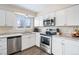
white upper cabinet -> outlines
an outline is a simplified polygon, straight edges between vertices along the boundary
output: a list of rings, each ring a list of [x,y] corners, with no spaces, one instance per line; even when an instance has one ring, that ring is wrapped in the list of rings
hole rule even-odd
[[[16,17],[14,13],[9,11],[1,10],[0,11],[0,26],[16,26]]]
[[[35,27],[39,26],[40,22],[39,17],[36,17],[34,21],[34,25]]]
[[[61,10],[57,12],[56,13],[56,26],[63,26],[67,25],[66,20],[67,22],[66,15],[65,14],[66,10]]]
[[[35,18],[34,22],[34,26],[37,26],[35,27],[39,26],[43,26],[43,17],[41,16],[39,16]]]
[[[4,26],[5,24],[5,11],[4,10],[0,10],[0,26]]]
[[[42,26],[43,26],[43,24],[44,16],[40,16],[39,19],[39,25]]]
[[[39,16],[35,18],[34,22],[34,26],[37,26],[35,27],[39,26],[43,26],[43,20],[42,16]]]
[[[12,12],[6,11],[6,26],[11,26],[15,27],[16,25],[16,15]]]
[[[79,5],[75,6],[74,6],[66,9],[67,21],[67,25],[79,25]]]
[[[41,19],[40,22],[40,26],[43,26],[43,19]]]
[[[79,5],[75,5],[77,6],[73,6],[62,10],[56,12],[56,26],[71,26],[74,25],[72,26],[79,25]]]
[[[48,15],[48,17],[53,19],[56,15],[55,16],[55,12],[51,13]]]

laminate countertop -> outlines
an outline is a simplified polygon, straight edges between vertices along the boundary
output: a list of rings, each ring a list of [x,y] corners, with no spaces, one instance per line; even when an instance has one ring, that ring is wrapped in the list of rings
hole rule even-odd
[[[69,35],[65,34],[62,34],[64,35],[52,35],[55,37],[66,38],[64,39],[71,40],[79,40],[79,37],[72,37],[72,36],[68,34]]]
[[[0,34],[0,38],[5,37],[17,36],[21,36],[26,34],[27,35],[34,33],[35,32],[9,32],[7,33],[2,33]]]

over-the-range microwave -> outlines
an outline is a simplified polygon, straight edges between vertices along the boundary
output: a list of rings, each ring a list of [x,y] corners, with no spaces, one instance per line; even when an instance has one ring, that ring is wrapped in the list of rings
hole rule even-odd
[[[55,18],[56,20],[55,16],[53,19],[44,19],[43,22],[43,26],[46,27],[51,26],[55,26]]]

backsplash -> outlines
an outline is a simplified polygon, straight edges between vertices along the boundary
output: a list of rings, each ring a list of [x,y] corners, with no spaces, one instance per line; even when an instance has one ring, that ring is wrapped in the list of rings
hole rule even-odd
[[[4,33],[9,31],[13,29],[12,27],[8,26],[0,26],[0,33]]]
[[[70,33],[74,31],[74,27],[70,26],[64,27],[65,26],[61,27],[56,27],[59,28],[62,33]]]
[[[62,33],[70,33],[74,31],[76,30],[74,29],[79,29],[79,26],[59,26],[55,27],[39,27],[39,28],[41,32],[45,32],[47,28],[48,29],[54,29],[59,28]],[[1,27],[0,25],[0,33],[11,32],[25,32],[23,31],[28,32],[33,32],[33,29],[28,29],[30,28],[25,29],[27,28],[23,29],[17,29],[16,27],[16,29],[9,26],[7,26]]]
[[[45,33],[46,29],[52,28],[53,29],[59,28],[62,33],[70,33],[74,31],[75,29],[79,29],[79,26],[59,26],[55,27],[39,27],[43,33],[44,31]]]
[[[45,32],[47,28],[48,29],[52,29],[50,28],[54,29],[54,27],[39,27],[39,28],[41,32]]]
[[[67,33],[71,34],[74,30],[79,28],[79,26],[60,26],[62,27],[57,27],[55,28],[59,28],[62,33]]]
[[[0,26],[0,34],[4,33],[13,32],[33,32],[33,29],[29,28],[15,28],[8,26]]]

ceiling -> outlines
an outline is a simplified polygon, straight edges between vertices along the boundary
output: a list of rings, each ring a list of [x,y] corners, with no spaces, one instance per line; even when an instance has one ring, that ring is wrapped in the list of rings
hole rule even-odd
[[[15,5],[26,9],[27,9],[31,10],[35,12],[41,13],[45,11],[49,12],[50,11],[54,11],[64,8],[72,6],[72,4],[17,4]]]

